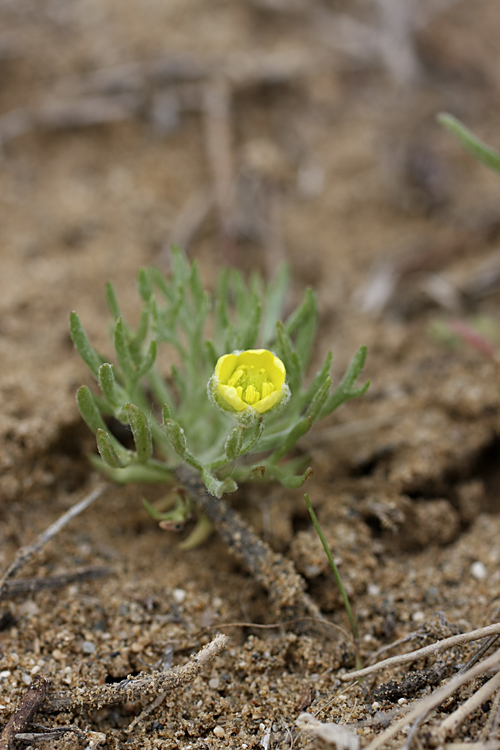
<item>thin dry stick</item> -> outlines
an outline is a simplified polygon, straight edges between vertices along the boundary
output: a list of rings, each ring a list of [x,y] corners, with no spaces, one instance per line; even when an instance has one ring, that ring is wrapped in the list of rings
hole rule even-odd
[[[498,729],[500,717],[500,692],[498,692],[492,704],[488,717],[488,719],[484,726],[481,734],[483,739],[486,741],[491,740],[493,742]]]
[[[12,750],[14,747],[14,736],[25,729],[39,708],[45,697],[50,683],[47,679],[37,674],[27,692],[21,700],[18,707],[5,726],[0,736],[0,750]]]
[[[161,692],[173,692],[193,681],[203,670],[208,663],[224,649],[229,639],[226,635],[220,634],[213,640],[185,665],[165,671],[148,674],[142,672],[137,677],[125,679],[119,683],[94,687],[80,687],[73,691],[56,691],[49,693],[43,705],[44,711],[55,712],[83,708],[88,711],[108,706],[144,700],[151,700]]]
[[[455,677],[442,687],[437,690],[430,695],[417,702],[414,708],[406,714],[399,720],[374,739],[364,750],[375,750],[397,734],[406,726],[419,718],[422,713],[426,713],[436,708],[445,700],[460,688],[465,683],[485,673],[492,668],[497,668],[500,664],[500,649],[483,662],[477,665],[464,674]]]
[[[464,722],[466,718],[476,710],[492,696],[500,687],[500,672],[497,672],[491,679],[480,688],[467,700],[460,706],[442,722],[438,729],[438,734],[442,741],[453,734],[458,727]]]
[[[5,581],[5,587],[2,599],[12,598],[21,594],[32,593],[39,590],[49,588],[51,589],[63,587],[72,583],[83,581],[106,576],[111,573],[111,569],[106,567],[93,566],[73,572],[39,578],[35,577],[31,578],[11,580]]]
[[[495,624],[451,637],[438,641],[426,647],[421,648],[405,654],[395,656],[363,669],[339,675],[339,679],[343,681],[348,681],[362,677],[393,667],[408,663],[421,658],[439,653],[461,644],[498,634],[500,634],[500,622]]]
[[[176,470],[177,479],[182,482],[198,507],[207,515],[230,550],[245,566],[253,576],[268,592],[271,600],[284,613],[288,614],[291,620],[306,612],[318,620],[325,620],[319,608],[305,592],[305,581],[296,571],[292,562],[274,551],[248,526],[244,520],[223,498],[217,499],[208,493],[199,476],[183,465]]]
[[[70,521],[82,512],[87,508],[106,491],[110,485],[100,485],[80,501],[73,506],[37,538],[33,544],[19,550],[14,561],[4,574],[0,580],[0,600],[4,598],[7,580],[11,578],[34,557],[37,552],[41,549]]]
[[[222,622],[212,627],[206,628],[198,633],[196,637],[200,637],[206,633],[213,631],[211,630],[231,627],[236,627],[262,629],[275,629],[280,628],[301,622],[308,621],[332,628],[342,634],[347,641],[351,640],[351,635],[340,626],[323,618],[319,619],[307,616],[303,616],[295,619],[282,621],[276,623],[266,624],[247,622]]]

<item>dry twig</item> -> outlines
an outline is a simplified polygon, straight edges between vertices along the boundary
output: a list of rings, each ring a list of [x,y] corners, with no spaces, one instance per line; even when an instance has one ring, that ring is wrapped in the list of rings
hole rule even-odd
[[[36,539],[34,543],[19,550],[14,561],[4,574],[0,580],[0,600],[4,598],[7,587],[7,581],[11,578],[22,568],[55,536],[75,517],[81,513],[103,494],[110,485],[100,485],[80,501],[74,505]]]
[[[68,573],[64,573],[59,575],[40,578],[35,577],[31,578],[11,580],[5,581],[5,588],[2,595],[2,599],[13,598],[21,594],[32,593],[39,590],[49,588],[51,589],[64,587],[70,584],[83,581],[106,576],[110,574],[111,570],[105,567],[94,566]]]
[[[25,695],[21,700],[18,707],[5,726],[0,736],[0,750],[13,750],[14,746],[15,736],[26,728],[39,708],[45,697],[49,687],[49,681],[40,675],[36,675],[31,685]]]
[[[456,730],[465,720],[469,716],[489,699],[500,687],[500,672],[497,672],[491,679],[480,688],[467,700],[460,706],[442,722],[438,729],[438,734],[442,741],[453,734]]]
[[[417,702],[415,707],[373,740],[364,750],[376,750],[401,731],[403,727],[419,719],[421,715],[429,713],[440,705],[464,684],[487,672],[492,669],[498,669],[500,665],[500,650],[498,650],[483,662],[477,665],[464,674],[456,676],[443,686],[428,696]]]
[[[387,669],[409,663],[416,660],[427,656],[436,654],[454,647],[458,645],[494,635],[500,634],[500,622],[489,626],[453,636],[436,642],[430,645],[405,654],[394,656],[363,669],[339,675],[339,679],[343,681],[348,681],[360,678]]]
[[[306,613],[319,620],[324,620],[318,607],[305,592],[305,581],[296,571],[292,562],[274,551],[250,528],[244,520],[223,498],[218,499],[210,495],[198,476],[186,467],[179,467],[176,471],[177,478],[185,487],[197,505],[208,517],[230,550],[245,566],[257,581],[268,591],[271,601],[284,613],[292,619]]]
[[[172,668],[167,671],[154,672],[150,674],[142,672],[136,677],[123,680],[119,683],[92,687],[81,687],[72,691],[68,690],[50,692],[45,701],[43,708],[48,712],[55,712],[78,709],[92,710],[123,703],[131,703],[143,700],[152,700],[159,694],[165,692],[173,692],[193,681],[203,670],[208,663],[224,649],[229,639],[226,635],[220,634],[213,640],[185,665]]]

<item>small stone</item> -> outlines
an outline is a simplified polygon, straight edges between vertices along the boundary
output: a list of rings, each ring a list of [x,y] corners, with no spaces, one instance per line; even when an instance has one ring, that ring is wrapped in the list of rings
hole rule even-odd
[[[225,737],[225,733],[224,729],[220,726],[216,726],[213,730],[213,733],[216,737],[221,738]]]
[[[487,570],[484,564],[480,561],[476,561],[471,564],[470,571],[473,578],[477,580],[485,580],[487,577]]]
[[[91,641],[85,640],[82,645],[82,649],[84,653],[89,654],[91,654],[95,652],[96,648],[95,644]]]
[[[220,682],[219,677],[216,677],[209,680],[209,687],[213,689],[218,689],[220,684]]]
[[[31,675],[27,673],[23,673],[22,676],[22,680],[25,685],[30,685],[32,681],[32,679]]]
[[[412,620],[417,623],[424,622],[425,618],[425,613],[422,611],[415,611],[412,616]]]

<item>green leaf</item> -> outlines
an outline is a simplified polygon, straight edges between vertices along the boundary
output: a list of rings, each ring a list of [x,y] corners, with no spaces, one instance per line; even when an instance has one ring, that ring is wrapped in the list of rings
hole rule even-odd
[[[231,477],[227,477],[223,480],[219,480],[211,473],[207,467],[203,467],[202,472],[202,478],[209,493],[215,497],[220,498],[226,493],[234,492],[237,488],[237,484]]]
[[[199,312],[203,309],[205,294],[196,261],[191,264],[189,280],[189,284],[193,300],[197,311]]]
[[[138,274],[138,289],[140,296],[144,303],[148,303],[150,299],[153,294],[153,290],[151,282],[149,273],[149,269],[141,268]]]
[[[204,342],[206,358],[211,369],[214,369],[219,358],[214,344],[211,340],[205,340]]]
[[[126,379],[129,387],[135,383],[136,379],[136,373],[128,342],[128,331],[122,317],[119,317],[116,323],[114,334],[114,344],[118,361]]]
[[[105,294],[108,306],[110,310],[112,317],[116,320],[121,316],[121,312],[116,293],[114,286],[111,282],[107,282],[105,286]]]
[[[142,344],[144,343],[149,329],[150,315],[149,306],[145,305],[142,309],[137,330],[134,336],[130,339],[129,344],[130,352],[134,363],[137,367],[142,359],[141,352]]]
[[[134,482],[161,483],[172,482],[172,474],[170,469],[166,466],[134,463],[122,469],[109,467],[101,458],[96,455],[92,455],[88,457],[93,467],[100,471],[111,480],[119,484],[126,484]]]
[[[96,378],[98,377],[98,372],[103,360],[92,347],[89,341],[86,333],[76,312],[70,313],[70,334],[74,344],[81,358],[88,366]]]
[[[121,410],[127,399],[125,391],[117,383],[115,378],[113,365],[109,363],[105,363],[99,368],[98,377],[100,387],[106,400],[112,407],[115,413]]]
[[[301,380],[301,367],[297,353],[293,350],[293,346],[291,340],[282,323],[279,321],[276,325],[278,340],[278,353],[285,366],[287,375],[287,381],[293,397],[299,391]]]
[[[116,450],[108,433],[100,427],[96,432],[97,449],[104,462],[109,466],[113,468],[124,468],[130,463],[124,454],[122,458]]]
[[[164,407],[163,414],[164,415],[163,422],[163,428],[171,446],[176,453],[183,458],[185,458],[187,454],[187,440],[184,431],[177,422],[169,417],[166,417],[167,412]]]
[[[243,442],[243,438],[247,428],[241,424],[237,424],[230,432],[225,442],[224,447],[225,454],[228,460],[234,460],[240,456]]]
[[[199,470],[202,468],[200,463],[187,448],[187,440],[184,431],[177,422],[167,416],[169,412],[167,408],[163,407],[163,429],[169,443],[175,452],[184,460],[195,468]]]
[[[145,463],[151,458],[153,448],[151,430],[146,416],[141,409],[131,403],[127,403],[124,408],[128,414],[128,420],[133,436],[136,450],[137,460],[141,463]]]
[[[92,432],[96,433],[99,428],[106,432],[106,426],[101,416],[100,412],[95,403],[94,398],[88,387],[84,385],[79,388],[76,395],[78,408],[82,417]]]
[[[287,333],[290,337],[296,332],[296,349],[301,365],[302,372],[305,372],[309,363],[312,346],[315,338],[318,322],[318,311],[316,295],[312,289],[306,289],[302,303],[288,319],[284,326]]]
[[[250,314],[248,317],[248,322],[241,336],[240,343],[239,345],[243,350],[252,349],[254,348],[258,337],[262,311],[262,306],[258,297],[255,294],[250,296]]]
[[[328,352],[327,356],[324,363],[313,379],[311,383],[308,387],[299,397],[300,410],[309,404],[323,384],[327,375],[329,374],[332,362],[332,353]]]
[[[480,162],[494,171],[500,174],[500,152],[497,151],[490,147],[478,138],[465,126],[456,118],[451,115],[444,113],[438,115],[438,122],[453,134],[460,142],[468,152]]]
[[[308,432],[312,425],[312,421],[310,417],[306,416],[299,420],[288,432],[281,443],[280,447],[273,452],[266,463],[274,465],[280,461],[296,443],[296,442]]]
[[[166,299],[171,301],[173,298],[173,291],[170,285],[164,277],[160,270],[154,267],[148,269],[149,276],[151,283],[156,285]]]
[[[321,411],[320,416],[322,418],[333,412],[342,404],[351,399],[364,395],[368,389],[371,381],[367,381],[362,387],[355,388],[354,383],[361,373],[365,363],[367,354],[367,350],[366,346],[361,346],[357,351],[352,360],[341,382],[335,391],[330,395]]]
[[[176,245],[172,245],[171,249],[172,269],[172,275],[177,284],[183,284],[189,280],[190,270],[189,262],[186,255],[183,250]]]
[[[303,486],[305,483],[313,473],[313,469],[309,467],[302,475],[287,474],[286,470],[277,469],[279,468],[274,466],[269,470],[275,478],[284,486],[289,489],[297,489]]]
[[[149,345],[148,350],[137,370],[137,375],[139,378],[144,376],[150,371],[154,364],[156,359],[157,353],[157,343],[155,340],[151,340]]]
[[[323,384],[318,390],[315,395],[308,410],[307,415],[313,422],[318,419],[322,409],[329,395],[332,383],[331,377],[328,374]]]

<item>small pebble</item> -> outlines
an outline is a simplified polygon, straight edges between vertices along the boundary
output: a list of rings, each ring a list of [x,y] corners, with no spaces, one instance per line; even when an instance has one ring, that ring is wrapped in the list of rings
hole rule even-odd
[[[220,726],[216,726],[213,730],[213,733],[216,737],[221,738],[225,737],[225,733],[224,729]]]
[[[417,623],[422,622],[425,620],[425,613],[421,611],[415,611],[412,616],[412,620]]]
[[[472,563],[470,568],[470,572],[473,578],[477,580],[485,580],[487,577],[487,571],[485,565],[480,561],[476,561]]]
[[[23,681],[25,685],[30,685],[32,681],[32,679],[31,675],[27,673],[23,673],[22,676],[22,681]]]
[[[178,604],[179,604],[183,603],[186,597],[186,591],[180,588],[176,588],[172,590],[172,594],[174,601]]]
[[[92,642],[87,640],[83,642],[82,647],[83,652],[87,654],[91,654],[95,652],[96,648],[95,644]]]
[[[220,682],[219,677],[216,677],[209,680],[209,687],[213,689],[218,689],[220,684]]]

